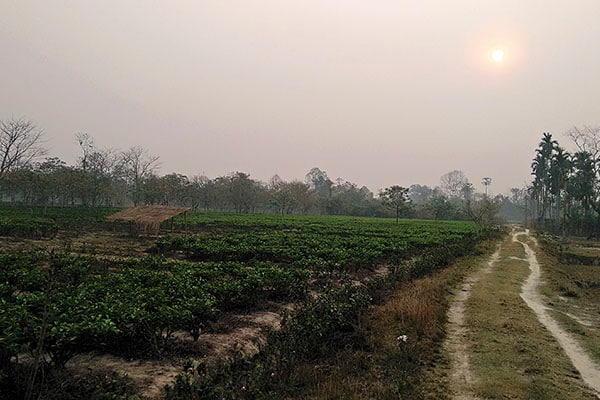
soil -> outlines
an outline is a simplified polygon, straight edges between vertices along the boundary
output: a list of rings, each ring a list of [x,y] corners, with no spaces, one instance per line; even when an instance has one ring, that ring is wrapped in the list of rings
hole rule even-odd
[[[600,398],[600,366],[596,364],[575,339],[559,326],[550,314],[551,307],[539,291],[541,283],[541,268],[533,248],[538,244],[528,231],[514,229],[511,233],[513,242],[521,243],[525,251],[526,258],[505,255],[509,258],[520,260],[528,264],[530,274],[522,284],[520,296],[534,313],[539,321],[552,335],[569,358],[573,366],[580,374],[586,385],[595,391],[596,395]],[[484,273],[493,273],[495,263],[500,261],[501,244],[496,251],[481,269],[466,278],[456,294],[452,298],[448,312],[448,322],[446,328],[447,336],[444,344],[444,348],[450,360],[450,370],[448,377],[449,398],[457,400],[474,400],[479,399],[473,389],[477,381],[477,377],[470,368],[469,357],[469,343],[468,339],[469,331],[465,305],[470,297],[472,288],[479,283]],[[583,325],[590,325],[577,317],[576,321]]]
[[[449,356],[450,360],[449,388],[453,399],[460,400],[473,400],[477,399],[472,390],[475,379],[470,370],[469,359],[466,336],[468,330],[465,319],[465,304],[471,294],[471,289],[479,280],[480,273],[490,273],[492,268],[499,258],[499,247],[490,258],[482,269],[467,278],[451,301],[448,312],[447,335],[444,346]]]
[[[520,242],[524,248],[527,256],[527,260],[531,272],[529,276],[522,286],[521,296],[526,303],[535,313],[538,319],[555,338],[558,342],[582,377],[585,383],[591,388],[596,391],[597,396],[600,398],[600,368],[574,339],[563,329],[558,324],[549,314],[549,308],[540,294],[538,290],[540,283],[541,272],[539,263],[535,252],[526,241],[519,240],[519,236],[525,236],[527,240],[531,240],[535,245],[536,241],[530,234],[528,229],[524,232],[513,233],[513,241]]]
[[[198,355],[194,361],[202,361],[210,366],[238,356],[249,357],[257,353],[261,346],[265,344],[268,331],[279,328],[283,312],[288,309],[289,305],[272,304],[269,310],[263,310],[246,314],[230,314],[222,316],[217,326],[212,327],[211,332],[205,332],[201,334],[197,342],[193,342],[189,334],[185,332],[176,332],[175,336],[182,346],[188,349],[196,349]],[[75,373],[84,374],[88,370],[107,370],[114,371],[127,376],[140,390],[141,395],[150,399],[160,399],[164,385],[172,384],[177,374],[181,373],[183,362],[179,359],[149,360],[128,360],[108,354],[95,354],[89,353],[76,356],[68,362],[67,367]]]

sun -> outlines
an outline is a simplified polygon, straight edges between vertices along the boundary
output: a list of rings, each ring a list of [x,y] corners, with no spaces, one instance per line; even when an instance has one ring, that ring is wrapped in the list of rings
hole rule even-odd
[[[503,61],[505,54],[504,50],[500,49],[496,49],[492,51],[491,56],[493,60],[497,63],[501,63]]]

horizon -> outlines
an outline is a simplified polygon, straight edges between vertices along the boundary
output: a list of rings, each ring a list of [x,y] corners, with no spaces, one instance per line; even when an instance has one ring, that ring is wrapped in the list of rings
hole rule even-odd
[[[238,170],[266,183],[275,173],[287,181],[302,178],[313,166],[327,172],[332,181],[339,177],[376,192],[388,186],[419,184],[436,187],[442,174],[461,169],[480,192],[484,175],[492,178],[491,193],[501,193],[531,183],[530,165],[543,132],[550,132],[566,148],[571,148],[563,133],[574,126],[597,125],[600,106],[594,102],[595,88],[600,87],[600,55],[592,48],[600,30],[595,22],[600,5],[592,0],[556,5],[533,1],[474,2],[468,1],[383,2],[375,4],[351,1],[284,3],[273,0],[261,2],[182,2],[151,5],[137,1],[75,4],[63,0],[43,3],[28,0],[0,6],[0,42],[7,60],[0,81],[6,95],[0,97],[1,119],[24,116],[45,130],[49,153],[73,165],[79,153],[75,134],[87,132],[100,148],[141,146],[162,160],[161,174],[175,172],[190,176],[201,174],[216,178]]]

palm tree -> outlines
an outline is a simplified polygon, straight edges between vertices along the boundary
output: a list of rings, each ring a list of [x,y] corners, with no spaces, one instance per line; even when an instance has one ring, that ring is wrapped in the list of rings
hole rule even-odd
[[[558,143],[557,141],[552,139],[552,135],[544,131],[542,139],[539,144],[539,147],[536,151],[536,156],[532,163],[533,174],[535,178],[534,181],[534,194],[536,197],[538,205],[538,223],[543,224],[549,207],[549,201],[551,180],[551,176],[550,172],[552,156],[554,150]]]
[[[531,164],[532,168],[532,173],[534,176],[534,180],[532,190],[532,195],[536,202],[537,218],[538,222],[543,222],[546,213],[547,195],[548,167],[543,153],[538,149],[536,152],[536,156]]]
[[[485,195],[487,198],[488,194],[488,188],[491,184],[492,180],[493,179],[489,177],[486,177],[482,178],[482,183],[485,187]]]
[[[566,192],[566,183],[572,167],[569,154],[556,144],[554,148],[554,152],[550,161],[550,167],[549,171],[550,179],[550,193],[554,196],[555,204],[555,218],[558,220],[561,216],[561,210],[562,212],[562,220],[561,225],[563,236],[566,234],[566,220],[568,208],[568,195]]]
[[[594,190],[597,181],[594,162],[592,155],[587,152],[580,151],[575,153],[571,158],[572,170],[572,176],[567,183],[567,190],[572,200],[575,201],[582,211],[583,215],[580,215],[578,219],[579,231],[581,232],[584,221],[590,219],[590,212],[593,205],[595,197]]]

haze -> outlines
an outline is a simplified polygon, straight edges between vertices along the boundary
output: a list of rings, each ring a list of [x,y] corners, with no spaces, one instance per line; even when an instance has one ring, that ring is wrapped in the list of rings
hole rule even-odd
[[[128,148],[139,144],[162,158],[162,173],[204,174],[213,177],[240,170],[266,182],[275,173],[287,180],[302,179],[312,166],[325,170],[332,179],[340,177],[376,191],[389,185],[438,184],[441,175],[455,169],[463,170],[479,189],[482,176],[493,177],[492,191],[498,193],[530,182],[530,163],[543,131],[559,137],[573,125],[599,125],[600,51],[600,4],[597,0],[561,1],[361,1],[357,0],[165,1],[5,1],[0,2],[0,46],[2,50],[0,81],[0,118],[25,117],[44,129],[50,154],[73,164],[80,152],[74,136],[79,132],[89,133],[100,147]],[[490,53],[499,47],[505,52],[502,63],[494,63]]]

